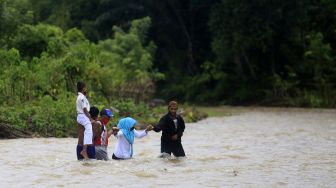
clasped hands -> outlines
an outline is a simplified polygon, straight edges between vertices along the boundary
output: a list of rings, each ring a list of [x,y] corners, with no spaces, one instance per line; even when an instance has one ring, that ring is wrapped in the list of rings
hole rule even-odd
[[[154,129],[154,126],[150,124],[148,125],[147,126],[145,130],[147,131],[150,131]]]

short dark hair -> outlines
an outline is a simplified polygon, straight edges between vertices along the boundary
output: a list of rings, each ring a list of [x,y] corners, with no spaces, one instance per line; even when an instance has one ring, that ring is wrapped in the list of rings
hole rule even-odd
[[[97,107],[93,106],[89,108],[91,109],[90,110],[89,113],[91,117],[91,118],[95,118],[98,117],[99,111],[99,109]]]
[[[106,115],[107,116],[106,110],[105,109],[107,108],[104,108],[106,107],[102,108],[100,112],[100,116]]]
[[[170,106],[174,106],[178,107],[178,103],[177,102],[173,100],[174,101],[170,101],[168,105],[168,108],[172,107]]]
[[[87,85],[82,81],[78,81],[77,84],[77,92],[82,92],[84,87]]]

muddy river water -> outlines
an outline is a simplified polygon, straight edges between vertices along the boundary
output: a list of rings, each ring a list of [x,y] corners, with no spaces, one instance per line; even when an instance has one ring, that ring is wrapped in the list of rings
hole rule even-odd
[[[183,140],[183,144],[187,157],[183,159],[170,158],[166,159],[158,158],[160,147],[160,134],[151,131],[147,137],[135,140],[133,159],[122,161],[92,161],[85,163],[77,161],[75,152],[77,139],[73,138],[45,138],[0,140],[0,187],[4,188],[11,187],[83,187],[87,188],[98,187],[207,187],[336,187],[336,110],[271,108],[248,108],[230,116],[209,118],[196,123],[187,124]],[[115,138],[111,137],[108,149],[111,157],[115,142]]]

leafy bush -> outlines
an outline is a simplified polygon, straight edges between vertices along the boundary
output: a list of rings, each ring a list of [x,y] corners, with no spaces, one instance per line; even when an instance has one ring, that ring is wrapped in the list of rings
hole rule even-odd
[[[152,42],[146,40],[146,35],[151,23],[149,18],[132,21],[132,26],[128,31],[124,31],[117,27],[114,27],[115,34],[113,38],[101,41],[97,44],[89,42],[80,30],[72,29],[65,32],[58,27],[44,24],[32,25],[21,25],[13,41],[13,48],[9,50],[0,49],[0,105],[1,119],[19,128],[36,132],[43,136],[52,136],[59,137],[76,135],[76,111],[75,107],[76,93],[76,82],[83,79],[87,84],[89,91],[88,97],[91,105],[104,106],[114,105],[124,111],[133,114],[142,121],[146,121],[149,110],[143,101],[149,99],[154,91],[154,81],[164,76],[152,69],[154,55],[156,47]]]

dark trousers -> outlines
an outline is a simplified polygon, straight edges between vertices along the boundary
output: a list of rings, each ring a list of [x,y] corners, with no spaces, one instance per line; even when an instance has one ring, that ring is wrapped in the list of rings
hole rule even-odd
[[[95,149],[94,145],[88,145],[87,150],[87,152],[89,159],[95,159]],[[78,161],[79,160],[83,160],[84,158],[80,153],[83,149],[83,145],[77,145],[76,152]]]
[[[181,142],[179,141],[163,141],[162,139],[161,144],[161,153],[168,153],[170,156],[172,152],[174,156],[179,157],[184,157],[185,155],[185,153]]]
[[[112,159],[117,160],[124,160],[124,159],[116,157],[114,153],[112,155]]]

